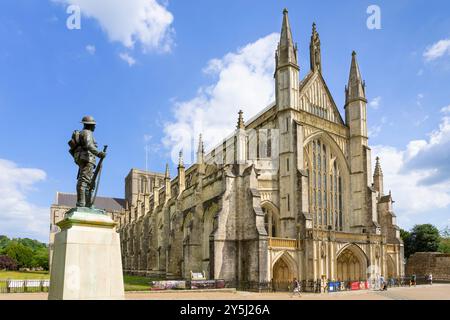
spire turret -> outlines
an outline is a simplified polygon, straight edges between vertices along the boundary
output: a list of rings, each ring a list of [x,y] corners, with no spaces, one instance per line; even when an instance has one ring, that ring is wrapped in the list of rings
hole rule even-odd
[[[380,163],[380,158],[378,157],[376,157],[376,163],[374,172],[374,176],[378,176],[383,175]]]
[[[284,8],[283,13],[283,19],[281,33],[277,51],[276,54],[276,69],[280,68],[287,65],[292,65],[298,68],[297,55],[297,46],[298,45],[294,44],[291,30],[288,15],[288,10]]]
[[[179,155],[178,168],[184,168],[183,157],[183,152],[184,151],[180,150]]]
[[[353,50],[348,85],[345,89],[346,94],[345,103],[345,113],[346,125],[348,126],[350,139],[349,144],[350,146],[349,151],[351,175],[351,190],[352,206],[350,219],[355,227],[359,226],[362,232],[362,226],[373,228],[374,223],[378,223],[376,215],[370,210],[375,210],[375,206],[370,207],[363,204],[371,197],[371,187],[375,187],[372,174],[371,165],[371,150],[368,146],[367,111],[367,102],[365,95],[364,83],[362,79],[356,57],[356,53]],[[374,228],[370,230],[377,232]]]
[[[298,109],[299,101],[298,97],[299,91],[299,71],[300,69],[298,65],[297,54],[297,46],[294,44],[291,29],[289,21],[287,8],[283,12],[283,19],[280,38],[276,52],[275,60],[276,64],[274,78],[275,76],[275,88],[276,104],[279,110],[286,109]]]
[[[170,179],[170,174],[169,167],[168,163],[166,163],[165,176],[166,179]]]
[[[355,50],[352,53],[352,59],[349,77],[348,86],[346,86],[346,105],[353,101],[360,100],[367,102],[365,94],[365,83],[362,78],[357,60]]]
[[[321,64],[321,55],[320,40],[319,35],[316,29],[316,25],[317,24],[313,23],[312,28],[312,32],[310,44],[310,65],[311,71],[315,71],[317,70],[321,72],[322,71]]]
[[[185,173],[185,169],[183,161],[183,154],[182,149],[179,153],[178,175],[179,194],[177,196],[181,194],[185,189],[186,184]]]
[[[376,190],[379,191],[379,196],[383,196],[383,173],[381,168],[380,161],[379,157],[376,157],[376,161],[373,178],[375,191]]]
[[[199,138],[199,140],[197,154],[197,163],[201,164],[202,163],[204,162],[204,147],[202,139],[202,135],[200,133]]]
[[[243,111],[241,110],[239,110],[238,115],[237,129],[245,129],[245,124],[243,118]]]
[[[168,163],[166,163],[165,180],[165,197],[164,201],[167,202],[171,197],[171,185],[170,176],[169,167]]]
[[[153,182],[153,208],[151,209],[155,209],[159,204],[159,185],[157,185],[157,179],[154,179]]]

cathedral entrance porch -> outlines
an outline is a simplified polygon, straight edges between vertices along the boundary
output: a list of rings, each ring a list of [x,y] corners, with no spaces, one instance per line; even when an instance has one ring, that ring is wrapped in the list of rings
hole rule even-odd
[[[366,272],[367,270],[367,259],[363,251],[358,247],[354,245],[351,245],[344,248],[339,254],[337,258],[337,277],[338,281],[353,281],[366,280],[367,276]]]
[[[272,276],[271,278],[272,282],[273,289],[276,291],[287,291],[292,282],[294,278],[298,278],[297,272],[297,264],[292,255],[295,252],[282,251],[275,255],[277,257],[272,264],[271,272]]]

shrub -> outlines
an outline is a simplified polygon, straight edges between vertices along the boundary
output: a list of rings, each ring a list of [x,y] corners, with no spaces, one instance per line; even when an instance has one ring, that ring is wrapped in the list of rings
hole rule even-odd
[[[1,270],[5,270],[12,271],[17,270],[17,265],[16,261],[8,256],[4,255],[1,255],[0,258],[0,268]]]

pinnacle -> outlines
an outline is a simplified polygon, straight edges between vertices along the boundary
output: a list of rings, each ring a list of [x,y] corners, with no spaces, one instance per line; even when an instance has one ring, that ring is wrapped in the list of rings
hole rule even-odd
[[[245,124],[243,118],[243,111],[241,110],[239,110],[238,115],[239,113],[237,125],[237,129],[245,129]]]
[[[169,168],[169,166],[167,162],[166,165],[165,177],[168,178],[170,177]]]
[[[347,91],[346,101],[354,100],[359,99],[365,99],[365,90],[364,88],[365,84],[363,80],[361,75],[356,57],[356,53],[354,50],[352,53],[352,58]]]
[[[179,167],[184,167],[183,160],[183,152],[184,151],[180,150],[179,155]]]

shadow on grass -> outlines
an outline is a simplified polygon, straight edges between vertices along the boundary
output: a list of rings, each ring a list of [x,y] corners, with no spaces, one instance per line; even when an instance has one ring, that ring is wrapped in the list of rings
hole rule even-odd
[[[144,291],[149,290],[151,289],[150,282],[153,281],[164,280],[160,278],[150,277],[134,276],[128,275],[124,275],[124,283],[125,291]]]

